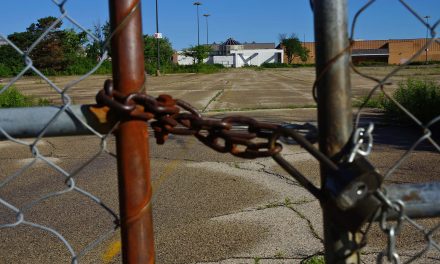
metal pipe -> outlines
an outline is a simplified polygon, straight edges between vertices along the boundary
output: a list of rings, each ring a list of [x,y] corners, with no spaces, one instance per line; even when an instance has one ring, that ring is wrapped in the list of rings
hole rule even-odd
[[[0,109],[0,128],[10,136],[16,138],[28,138],[37,137],[52,119],[61,109],[60,107],[51,106],[49,107],[15,108],[6,108]],[[64,111],[54,120],[50,123],[45,132],[45,136],[70,136],[91,135],[92,131],[83,124],[86,124],[98,132],[104,134],[109,132],[113,125],[106,120],[101,121],[105,116],[105,112],[100,118],[99,113],[93,111],[93,105],[72,105]],[[6,139],[6,135],[0,132],[0,140]]]
[[[118,162],[118,173],[121,225],[122,253],[124,264],[141,263],[154,263],[154,244],[151,201],[152,195],[152,188],[150,174],[150,167],[147,124],[143,121],[129,120],[122,120],[116,133]],[[143,85],[145,81],[140,0],[110,0],[110,18],[112,31],[116,33],[112,39],[112,60],[114,88],[125,95],[139,91]]]
[[[425,218],[440,217],[440,182],[432,182],[434,183],[414,184],[399,184],[386,186],[385,191],[387,198],[391,201],[402,201],[404,204],[404,214],[412,219],[421,218]],[[397,218],[398,214],[394,211],[388,215],[388,219],[392,220]],[[380,216],[374,220],[381,221]]]
[[[316,64],[318,111],[319,141],[320,150],[329,157],[334,158],[345,146],[349,140],[352,130],[352,118],[349,61],[349,52],[344,52],[349,45],[347,27],[347,0],[314,0],[314,22],[315,32]],[[324,232],[324,242],[326,263],[358,263],[359,256],[356,252],[348,257],[345,255],[350,246],[357,243],[357,236],[331,222],[329,208],[323,202]],[[329,171],[321,164],[321,184],[324,185]]]

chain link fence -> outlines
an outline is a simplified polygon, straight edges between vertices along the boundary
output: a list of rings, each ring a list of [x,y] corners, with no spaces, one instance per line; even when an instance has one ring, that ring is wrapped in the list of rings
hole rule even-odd
[[[37,76],[60,98],[60,104],[47,119],[45,127],[37,132],[38,136],[29,141],[11,136],[4,128],[0,127],[2,137],[8,139],[7,144],[0,145],[6,152],[13,148],[21,148],[20,162],[16,164],[5,160],[0,180],[0,201],[2,217],[0,221],[0,230],[5,233],[1,251],[15,252],[22,249],[8,247],[10,240],[19,233],[31,233],[31,236],[23,236],[23,249],[27,247],[26,242],[40,236],[48,240],[57,240],[62,247],[52,250],[44,249],[47,258],[58,262],[60,254],[62,259],[76,263],[84,259],[94,262],[97,260],[89,260],[95,249],[103,245],[108,238],[114,235],[120,224],[117,208],[117,201],[106,201],[105,193],[109,190],[116,191],[116,179],[110,179],[106,191],[102,191],[103,186],[90,186],[85,177],[95,177],[105,170],[108,178],[115,159],[113,133],[117,126],[109,128],[107,133],[102,133],[90,126],[78,113],[78,109],[73,106],[70,94],[75,90],[77,84],[90,77],[109,58],[107,49],[111,38],[123,27],[124,23],[137,9],[137,4],[104,42],[69,15],[66,5],[68,1],[52,1],[59,8],[60,14],[25,51],[21,49],[4,35],[0,34],[1,38],[23,58],[24,66],[20,72],[0,89],[0,94],[6,93],[24,76],[30,74]],[[393,96],[394,89],[388,89],[393,83],[392,79],[432,46],[440,44],[436,31],[440,22],[439,20],[429,23],[418,13],[416,8],[401,0],[401,5],[430,31],[430,36],[422,47],[407,61],[380,77],[365,73],[365,69],[351,63],[351,68],[355,73],[376,83],[359,109],[355,117],[355,126],[354,147],[349,159],[353,160],[356,155],[367,155],[371,152],[373,130],[359,127],[360,121],[364,116],[368,105],[379,93],[383,95],[385,100],[396,106],[419,128],[417,138],[408,139],[410,143],[389,168],[384,172],[385,187],[395,183],[401,183],[398,178],[404,173],[408,173],[408,165],[412,155],[424,155],[428,152],[433,161],[438,160],[440,149],[437,136],[433,136],[440,121],[440,115],[423,122]],[[413,219],[407,212],[408,201],[394,199],[392,193],[386,193],[386,188],[376,191],[382,206],[375,216],[379,224],[372,222],[361,232],[368,243],[373,240],[379,230],[384,233],[388,241],[387,245],[377,245],[369,246],[375,255],[367,254],[360,259],[366,263],[388,261],[394,263],[427,263],[440,261],[440,224],[437,218],[426,220]],[[94,66],[88,73],[62,86],[58,85],[34,65],[31,54],[62,21],[68,21],[91,39],[100,42],[101,56]],[[97,147],[94,153],[79,158],[74,167],[63,162],[64,155],[54,155],[50,144],[57,144],[57,140],[47,139],[50,130],[66,115],[72,117],[93,136],[82,139]],[[356,23],[371,6],[380,4],[374,0],[370,0],[356,14],[351,26],[350,45],[328,63],[325,72],[329,71],[334,63],[343,55],[351,54],[357,29]],[[44,244],[27,252],[26,260],[38,259]],[[89,242],[75,236],[75,232],[84,229],[94,238]],[[421,249],[409,249],[405,244],[409,243],[407,234],[418,239],[416,245]],[[85,205],[94,213],[84,221],[81,207]],[[29,184],[29,178],[41,179],[42,185]],[[56,214],[43,213],[47,207],[55,208]],[[75,220],[66,223],[66,216],[76,215]],[[90,221],[91,227],[84,228],[84,222]],[[11,262],[20,256],[12,254]],[[396,220],[389,220],[389,215],[394,215]],[[319,196],[319,189],[311,189]],[[68,148],[76,148],[72,142]],[[403,125],[402,130],[411,130]],[[94,226],[97,218],[100,223]],[[315,84],[314,93],[318,89]],[[97,162],[105,164],[98,166]],[[399,241],[404,236],[404,242]],[[317,82],[321,81],[318,75]]]
[[[352,63],[350,65],[353,71],[364,78],[371,80],[375,83],[355,116],[355,129],[365,132],[359,125],[361,118],[369,111],[365,111],[370,102],[381,98],[389,103],[388,108],[394,108],[399,109],[401,115],[400,120],[405,119],[409,121],[393,120],[393,125],[399,126],[399,135],[405,137],[406,142],[391,167],[383,168],[385,180],[385,188],[391,184],[410,182],[425,183],[420,177],[425,168],[412,165],[411,157],[417,156],[419,161],[423,155],[433,162],[438,161],[440,156],[440,148],[438,135],[440,115],[431,117],[427,120],[423,120],[409,109],[407,105],[403,104],[396,92],[396,86],[403,86],[403,89],[411,89],[408,84],[406,87],[403,81],[398,84],[395,77],[415,61],[423,61],[426,52],[426,63],[429,49],[440,44],[440,40],[436,37],[440,19],[430,22],[418,11],[417,6],[410,5],[407,1],[399,0],[400,5],[419,23],[428,30],[426,40],[409,59],[380,76],[373,76],[365,67],[359,67]],[[387,236],[388,242],[384,249],[378,254],[376,259],[378,263],[388,262],[395,263],[436,263],[440,261],[440,249],[439,238],[440,221],[436,218],[425,220],[416,220],[407,215],[406,208],[411,201],[393,199],[390,194],[379,191],[382,204],[382,210],[378,218],[380,230]],[[357,22],[374,7],[381,7],[380,1],[370,0],[361,8],[357,11],[351,24],[350,45],[344,53],[351,53],[355,44],[356,32],[360,30]],[[434,165],[433,177],[430,181],[439,181],[438,172]],[[438,85],[438,80],[425,80],[430,77],[426,75],[420,77],[415,75],[411,78],[422,78],[426,82],[433,81]],[[366,234],[372,243],[379,232],[370,232],[373,234]],[[397,220],[389,221],[386,217],[393,213],[398,215]],[[411,100],[419,100],[419,107],[422,107],[423,98],[419,97]],[[414,191],[408,192],[407,197],[411,195],[419,195]],[[438,112],[438,105],[433,108],[433,113]],[[373,257],[364,261],[373,261]],[[419,128],[414,131],[414,126]],[[412,94],[415,98],[418,94]],[[396,140],[391,137],[390,141]],[[413,177],[412,181],[407,179]]]
[[[86,256],[108,238],[114,235],[120,224],[117,201],[105,200],[106,193],[98,189],[105,188],[109,191],[117,192],[116,176],[107,180],[111,183],[107,186],[92,186],[87,179],[99,175],[101,171],[106,171],[107,176],[116,174],[97,164],[103,162],[115,171],[115,161],[113,131],[103,134],[95,130],[81,118],[72,106],[72,98],[70,94],[76,90],[78,84],[88,78],[100,68],[103,63],[109,60],[108,52],[109,42],[115,33],[113,31],[105,42],[69,14],[67,4],[74,1],[62,1],[52,0],[53,4],[59,9],[59,16],[43,30],[36,40],[25,49],[21,49],[5,35],[0,34],[0,39],[12,48],[23,59],[24,67],[20,72],[1,87],[0,94],[5,94],[14,89],[14,85],[25,76],[34,76],[41,79],[34,82],[46,84],[51,91],[46,94],[52,98],[59,97],[53,102],[60,102],[51,112],[44,116],[33,116],[47,121],[44,128],[36,128],[38,132],[36,137],[28,140],[19,139],[12,136],[1,126],[0,130],[3,138],[8,140],[1,143],[2,152],[6,155],[2,161],[2,173],[0,180],[0,208],[1,213],[0,226],[2,241],[1,249],[3,261],[10,263],[27,263],[31,262],[52,263],[68,262],[77,263],[84,259],[94,263],[102,261],[99,254]],[[100,43],[100,57],[85,75],[76,77],[65,85],[56,84],[54,76],[48,76],[35,66],[35,61],[31,58],[37,47],[47,40],[49,35],[63,22],[69,22],[79,34],[86,34],[89,41]],[[75,150],[57,154],[55,148],[61,144],[59,140],[47,138],[47,132],[57,122],[68,116],[84,127],[91,136],[83,138],[74,138],[63,146],[66,150],[71,149]],[[90,147],[86,149],[76,149],[78,140],[88,142]],[[18,148],[17,160],[7,156],[11,153],[16,153]],[[9,118],[15,123],[14,116],[3,116],[2,119]],[[64,159],[78,160],[75,162],[65,162]],[[54,240],[58,240],[59,247],[54,246]],[[86,207],[88,214],[82,212]],[[86,233],[86,237],[79,235]]]

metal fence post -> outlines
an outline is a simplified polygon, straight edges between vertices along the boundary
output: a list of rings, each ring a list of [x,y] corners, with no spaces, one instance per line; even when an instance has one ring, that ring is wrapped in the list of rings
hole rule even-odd
[[[123,121],[118,128],[116,135],[117,145],[119,190],[121,225],[122,253],[124,263],[154,263],[154,245],[151,202],[152,190],[150,175],[150,167],[147,124],[143,121]],[[109,0],[111,25],[114,35],[111,42],[112,54],[113,78],[115,89],[126,95],[133,92],[138,92],[144,82],[144,64],[141,15],[140,0]]]
[[[316,62],[318,110],[319,142],[320,150],[329,157],[334,157],[345,146],[349,139],[352,131],[352,117],[349,64],[349,53],[343,51],[349,46],[347,27],[347,0],[314,0],[314,11]],[[327,209],[323,204],[324,226],[324,242],[326,263],[358,263],[359,257],[356,253],[344,258],[348,248],[356,243],[356,234],[352,234],[347,230],[341,230],[330,221]],[[325,167],[321,165],[321,182],[324,183],[327,172]]]

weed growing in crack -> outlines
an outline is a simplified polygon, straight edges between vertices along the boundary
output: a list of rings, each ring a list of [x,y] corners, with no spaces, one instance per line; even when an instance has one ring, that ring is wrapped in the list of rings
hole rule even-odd
[[[313,256],[308,258],[302,261],[301,264],[325,264],[324,256],[320,255],[315,255]]]
[[[276,259],[280,259],[284,258],[284,254],[285,256],[284,252],[280,251],[277,251],[274,256]]]

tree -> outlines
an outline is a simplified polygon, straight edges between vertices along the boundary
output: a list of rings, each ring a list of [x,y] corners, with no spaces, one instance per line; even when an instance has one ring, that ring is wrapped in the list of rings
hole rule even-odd
[[[144,35],[144,56],[145,60],[146,68],[150,70],[156,70],[157,60],[157,39],[152,36],[148,35]],[[166,38],[159,39],[159,47],[160,51],[159,56],[160,64],[165,66],[171,64],[172,58],[174,52],[171,44],[168,38],[164,37]]]
[[[95,60],[100,59],[103,53],[103,46],[107,40],[110,36],[110,24],[108,21],[103,25],[99,22],[95,24],[94,23],[93,31],[92,29],[93,35],[98,39],[94,39],[87,45],[86,52],[87,57],[93,59],[91,60]],[[108,52],[109,57],[111,53],[110,42],[108,48],[107,46]]]
[[[41,41],[30,51],[29,55],[33,62],[33,65],[42,70],[47,69],[54,71],[62,71],[75,62],[76,58],[84,55],[83,47],[87,40],[86,33],[84,32],[77,33],[72,29],[61,29],[62,23],[60,20],[56,24],[57,18],[50,16],[37,19],[37,23],[33,23],[23,32],[17,32],[8,36],[9,39],[23,51],[28,51],[29,47],[52,25],[56,23],[55,25]]]
[[[298,37],[294,34],[287,38],[287,34],[280,34],[280,42],[285,51],[286,54],[288,59],[288,62],[290,65],[295,57],[299,57],[303,62],[307,61],[307,60],[309,56],[309,50],[301,44],[301,42]]]
[[[211,46],[203,45],[200,45],[196,46],[191,46],[190,48],[183,50],[183,54],[188,57],[192,57],[195,63],[197,60],[197,64],[198,64],[202,63],[204,59],[209,57],[209,54],[212,50]]]

